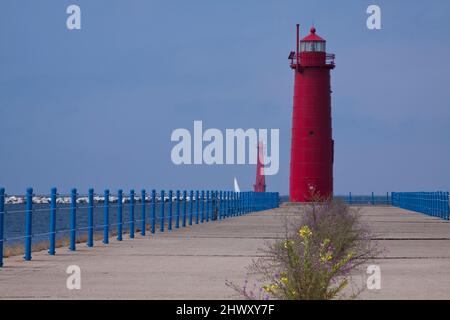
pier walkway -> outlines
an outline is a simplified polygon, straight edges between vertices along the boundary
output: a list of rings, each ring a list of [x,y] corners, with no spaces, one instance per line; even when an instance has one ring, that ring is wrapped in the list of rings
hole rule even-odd
[[[293,214],[299,209],[292,207],[282,207],[278,209],[259,212],[224,220],[143,237],[138,235],[132,240],[125,235],[121,243],[112,239],[110,244],[106,246],[97,241],[94,248],[88,248],[83,244],[79,244],[76,252],[71,252],[66,248],[58,248],[54,257],[48,255],[45,251],[33,253],[33,260],[25,263],[21,257],[5,258],[5,266],[0,271],[0,299],[189,299],[219,299],[236,298],[234,291],[225,286],[226,279],[242,284],[246,274],[245,267],[261,253],[257,250],[268,240],[273,239],[283,233],[283,216]],[[364,218],[376,234],[380,245],[385,248],[382,258],[372,261],[381,267],[381,290],[363,292],[361,299],[450,299],[450,222],[394,207],[362,207]],[[81,269],[81,290],[66,289],[66,268],[71,265],[78,265]]]

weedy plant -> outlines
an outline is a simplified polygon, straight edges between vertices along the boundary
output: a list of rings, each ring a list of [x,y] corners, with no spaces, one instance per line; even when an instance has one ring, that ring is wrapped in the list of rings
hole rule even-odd
[[[381,252],[372,237],[367,227],[362,223],[359,210],[350,207],[341,201],[330,199],[321,199],[316,197],[314,202],[304,205],[297,216],[286,221],[286,230],[284,239],[267,243],[263,250],[263,257],[256,260],[249,267],[250,274],[258,279],[259,289],[248,290],[248,280],[243,287],[227,280],[226,285],[234,289],[246,299],[270,299],[311,300],[355,298],[364,288],[358,287],[351,280],[351,274],[361,271],[361,267]]]

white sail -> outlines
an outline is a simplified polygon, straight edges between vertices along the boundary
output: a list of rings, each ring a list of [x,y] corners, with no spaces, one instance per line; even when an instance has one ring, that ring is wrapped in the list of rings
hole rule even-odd
[[[236,177],[234,179],[234,191],[236,192],[240,192],[240,190]]]

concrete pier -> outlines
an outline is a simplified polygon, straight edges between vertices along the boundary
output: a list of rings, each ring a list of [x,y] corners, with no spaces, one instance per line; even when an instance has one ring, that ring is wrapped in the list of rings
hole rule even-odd
[[[87,248],[85,244],[79,244],[76,252],[71,252],[66,248],[58,248],[55,256],[49,256],[45,251],[33,253],[33,260],[25,263],[21,257],[5,258],[5,267],[0,269],[0,299],[34,299],[39,298],[52,299],[236,299],[234,291],[224,285],[226,280],[243,283],[247,267],[252,259],[261,255],[258,249],[267,241],[279,237],[283,232],[283,216],[297,214],[297,207],[285,207],[274,210],[270,210],[214,222],[210,222],[172,231],[143,237],[138,235],[132,240],[126,235],[121,243],[112,239],[108,247],[97,241],[94,248]],[[362,214],[374,232],[381,246],[385,248],[383,256],[373,262],[381,267],[381,290],[366,290],[359,298],[366,299],[450,299],[450,223],[418,213],[391,207],[363,207]],[[81,269],[81,290],[70,290],[66,288],[66,268],[71,265],[78,265]],[[361,281],[365,281],[362,274]]]

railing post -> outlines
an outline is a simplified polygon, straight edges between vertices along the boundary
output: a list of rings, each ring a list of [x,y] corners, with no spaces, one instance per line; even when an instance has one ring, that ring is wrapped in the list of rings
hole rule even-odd
[[[437,213],[440,218],[445,219],[445,217],[442,205],[441,203],[443,202],[443,192],[437,192],[436,195],[436,199]]]
[[[221,191],[221,203],[222,219],[226,219],[227,218],[226,211],[226,191]]]
[[[440,208],[440,192],[435,192],[434,200],[435,204],[435,212],[438,217],[443,218]]]
[[[225,202],[225,191],[220,191],[220,204],[222,215],[222,217],[223,219],[227,217],[228,216],[224,213],[226,213],[225,209],[226,211]]]
[[[210,205],[209,200],[210,196],[210,192],[208,189],[206,192],[206,222],[209,222],[209,215]]]
[[[238,209],[237,214],[238,216],[242,215],[242,192],[238,192],[237,195],[237,211]]]
[[[233,215],[233,208],[232,195],[232,191],[228,191],[228,213],[229,217],[232,217]]]
[[[212,221],[214,220],[214,191],[210,190],[210,205],[208,214],[209,216],[209,220]]]
[[[130,192],[130,214],[129,229],[130,237],[132,240],[135,236],[134,237],[135,229],[135,193],[134,189],[131,189]]]
[[[278,193],[275,193],[274,196],[274,208],[278,208],[278,203],[277,205],[278,199]]]
[[[213,213],[215,220],[219,220],[220,216],[220,203],[219,190],[218,192],[217,190],[213,192],[214,196],[214,209]]]
[[[246,212],[249,213],[250,213],[250,192],[246,192]]]
[[[446,216],[446,220],[449,220],[450,209],[449,200],[449,192],[445,192],[444,195],[445,208]]]
[[[223,205],[222,209],[223,213],[222,211],[223,218],[227,218],[227,208],[226,204],[227,206],[226,196],[227,192],[225,191],[222,192],[222,197]]]
[[[230,207],[230,217],[233,217],[234,215],[234,192],[232,191],[230,191],[229,199]]]
[[[433,207],[433,193],[431,192],[427,192],[426,195],[426,210],[428,215],[434,216]]]
[[[3,267],[3,263],[4,243],[4,229],[5,201],[5,190],[4,188],[0,188],[0,267]]]
[[[160,232],[164,232],[164,218],[165,212],[164,214],[165,200],[165,194],[164,190],[161,190],[160,199],[161,197],[160,204]]]
[[[118,241],[122,241],[123,239],[122,235],[123,233],[123,190],[121,189],[118,190],[117,210],[117,239]]]
[[[239,216],[240,214],[240,193],[238,192],[236,192],[236,216]]]
[[[72,252],[76,250],[76,209],[77,203],[76,205],[77,197],[77,191],[75,188],[71,190],[71,197],[70,218],[70,244],[69,248]]]
[[[201,223],[204,223],[204,219],[205,205],[205,192],[203,189],[201,192]]]
[[[423,198],[423,194],[421,191],[419,194],[420,203],[419,204],[419,212],[422,212],[423,214],[423,209],[424,203]]]
[[[211,191],[212,199],[212,204],[211,219],[214,221],[218,220],[217,219],[216,211],[217,209],[217,191]]]
[[[229,194],[229,216],[232,217],[234,216],[234,209],[233,196],[234,192],[232,191],[230,191]]]
[[[210,195],[211,199],[210,214],[210,220],[213,221],[214,221],[215,217],[214,218],[215,210],[215,204],[216,206],[215,197],[215,191],[211,190]]]
[[[439,201],[438,203],[439,196],[439,192],[433,192],[433,211],[435,216],[438,217],[442,217],[440,216],[439,207]]]
[[[186,227],[187,211],[187,199],[186,201],[187,195],[187,191],[185,190],[183,191],[182,208],[182,227]]]
[[[48,253],[51,255],[55,255],[56,232],[56,205],[57,189],[52,187],[51,192],[50,214],[50,221],[49,225],[50,229],[49,236],[49,248]]]
[[[142,189],[141,192],[141,235],[144,236],[145,236],[146,232],[146,193],[145,189]]]
[[[248,205],[247,203],[248,209],[248,213],[251,213],[252,211],[252,193],[250,190],[247,195],[247,197]]]
[[[448,205],[448,196],[445,200],[446,194],[445,192],[441,192],[441,212],[442,210],[443,219],[449,220],[448,219],[448,212],[449,214]]]
[[[440,208],[440,204],[441,192],[435,192],[435,197],[434,195],[435,203],[435,211],[437,216],[441,218],[443,218]]]
[[[234,195],[234,200],[236,204],[236,216],[239,216],[239,192],[235,192]]]
[[[109,244],[109,191],[107,188],[104,192],[104,232],[103,243],[105,244]]]
[[[441,200],[442,204],[441,205],[443,217],[444,219],[449,220],[449,206],[448,201],[449,203],[448,194],[449,193],[443,192],[442,192],[441,196]]]
[[[243,194],[241,191],[239,194],[239,212],[241,216],[244,213],[243,208]]]
[[[224,218],[228,218],[228,214],[227,201],[227,191],[223,191],[223,214]]]
[[[26,195],[26,210],[25,215],[26,213],[25,221],[26,225],[25,226],[25,251],[24,260],[29,262],[32,258],[31,254],[32,246],[32,212],[33,208],[32,203],[33,189],[28,187]]]
[[[171,231],[172,229],[172,202],[173,194],[172,190],[169,190],[168,197],[168,231]]]
[[[371,197],[372,205],[375,205],[374,192],[372,192]]]
[[[434,210],[437,217],[443,218],[441,213],[440,206],[440,192],[435,192],[434,195]]]
[[[223,218],[228,218],[228,204],[227,191],[223,191],[222,196],[223,205],[222,209],[223,213],[222,211]]]
[[[218,208],[218,220],[221,220],[222,218],[222,191],[216,191],[218,204],[217,206]]]
[[[189,224],[191,227],[193,220],[193,191],[191,190],[189,194]]]
[[[151,222],[151,233],[153,234],[155,233],[156,215],[156,191],[154,188],[152,191],[152,197]]]
[[[432,192],[429,194],[431,199],[430,200],[430,204],[432,216],[438,216],[438,214],[436,210],[436,192]]]
[[[261,203],[262,203],[261,199],[262,201],[261,197],[261,193],[257,192],[255,194],[257,201],[257,205],[256,203],[257,209],[257,211],[261,211],[262,206]]]
[[[223,210],[225,210],[224,214],[227,219],[229,216],[229,201],[228,196],[229,192],[228,191],[224,191],[224,203],[225,209]]]
[[[220,220],[220,193],[219,191],[215,191],[216,199],[216,209],[217,213],[216,220]]]
[[[195,194],[196,213],[196,217],[195,224],[198,224],[199,222],[199,210],[200,208],[199,203],[200,205],[199,200],[199,191],[197,190]]]
[[[425,211],[428,215],[433,216],[434,216],[433,210],[432,206],[433,208],[432,202],[433,204],[433,197],[431,192],[426,192],[425,195],[426,203],[425,207]]]
[[[175,228],[179,229],[180,212],[180,192],[178,189],[176,192],[176,217]]]
[[[88,203],[89,201],[88,208],[88,237],[87,246],[89,247],[93,247],[93,242],[94,242],[93,238],[94,226],[94,189],[90,188],[88,191]]]
[[[221,199],[223,203],[222,210],[222,214],[223,218],[227,218],[226,211],[226,191],[222,191],[222,195]]]
[[[269,196],[269,209],[273,209],[275,207],[274,204],[274,197],[273,193],[268,194]]]
[[[212,206],[212,210],[211,215],[212,213],[212,218],[213,220],[217,220],[218,219],[218,215],[216,215],[217,207],[217,200],[218,196],[217,195],[217,191],[212,191],[212,201],[213,205]]]

